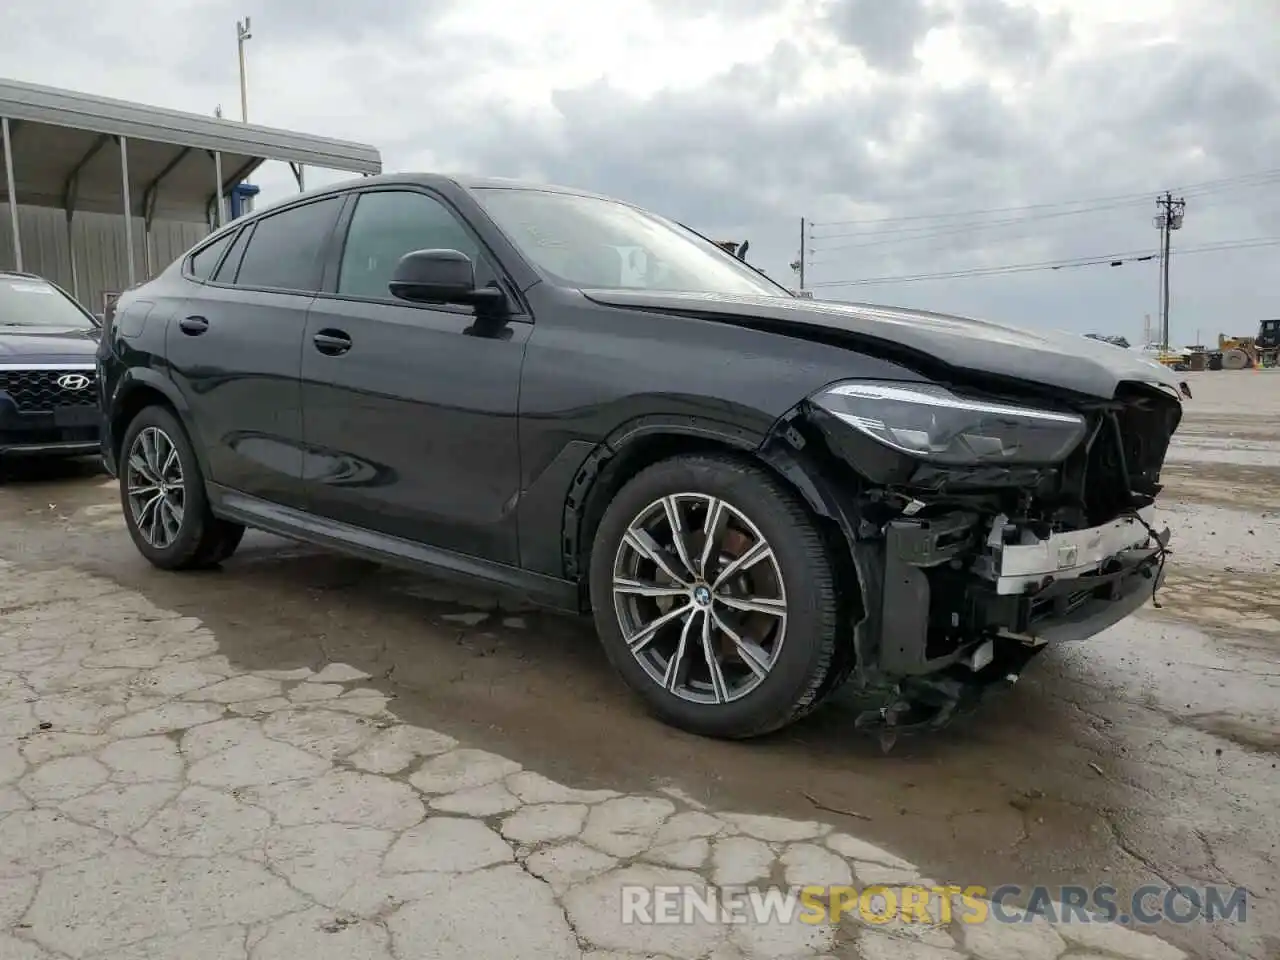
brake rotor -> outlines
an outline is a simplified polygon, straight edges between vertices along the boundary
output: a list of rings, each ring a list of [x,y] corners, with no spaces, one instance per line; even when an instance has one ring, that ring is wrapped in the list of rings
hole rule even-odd
[[[724,531],[718,569],[723,568],[749,551],[755,542],[743,532],[730,527]],[[738,627],[739,635],[762,646],[769,635],[770,626],[768,614],[742,613]],[[716,631],[720,656],[746,665],[735,643],[721,631]],[[753,584],[752,570],[745,570],[735,575],[727,586],[739,588],[734,593],[751,596]]]

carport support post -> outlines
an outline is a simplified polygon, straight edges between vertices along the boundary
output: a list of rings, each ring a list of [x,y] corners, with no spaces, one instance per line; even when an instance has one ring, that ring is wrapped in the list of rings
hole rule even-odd
[[[120,151],[125,230],[126,234],[125,239],[127,263],[127,275],[130,288],[136,283],[136,273],[132,227],[131,204],[131,196],[128,167],[127,144],[127,138],[121,135],[118,139]]]
[[[17,202],[10,122],[6,116],[0,119],[0,132],[2,132],[8,200],[15,256],[16,271],[23,272],[23,257],[21,245],[18,204]]]
[[[73,297],[78,301],[80,297],[80,291],[77,260],[74,239],[74,228],[73,224],[74,214],[73,209],[67,209],[65,215],[66,228]]]
[[[224,205],[221,154],[216,150],[213,155],[215,170],[215,176],[217,184],[215,196],[217,213],[217,226],[220,227],[224,225],[226,221],[226,217]]]
[[[148,280],[154,276],[154,254],[153,249],[152,226],[154,215],[154,205],[149,203],[144,196],[144,255],[146,276]]]

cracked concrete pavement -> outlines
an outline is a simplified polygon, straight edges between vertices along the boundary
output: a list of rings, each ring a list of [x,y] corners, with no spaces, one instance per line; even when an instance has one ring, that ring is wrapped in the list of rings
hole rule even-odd
[[[852,920],[836,925],[807,923],[650,925],[623,923],[623,886],[787,884],[936,884],[911,863],[822,821],[711,811],[677,792],[642,794],[564,786],[499,754],[465,745],[449,734],[402,722],[366,672],[342,662],[290,669],[244,670],[219,651],[218,637],[197,619],[157,607],[135,592],[70,569],[35,571],[0,561],[0,881],[0,958],[233,959],[237,958],[597,958],[631,956],[688,958],[907,957],[1057,958],[1073,947],[1133,958],[1179,958],[1182,952],[1139,932],[1034,920],[1026,925],[878,927]]]
[[[223,571],[189,577],[149,570],[124,536],[114,485],[89,469],[38,470],[0,488],[0,696],[0,958],[232,959],[303,955],[350,958],[475,957],[901,958],[1278,957],[1277,856],[1280,732],[1277,506],[1257,484],[1280,478],[1279,439],[1280,376],[1212,373],[1194,381],[1186,435],[1169,465],[1169,515],[1181,528],[1162,605],[1097,639],[1048,654],[1005,696],[941,735],[903,740],[889,756],[848,730],[856,705],[838,702],[787,733],[748,745],[690,738],[646,718],[610,675],[584,624],[256,535]],[[622,925],[617,901],[623,884],[903,883],[929,878],[957,884],[1109,883],[1126,892],[1145,882],[1242,884],[1252,891],[1248,924],[1161,925],[1154,937],[1104,925],[865,926],[854,916],[830,925]],[[1198,442],[1250,430],[1249,464],[1195,462]]]

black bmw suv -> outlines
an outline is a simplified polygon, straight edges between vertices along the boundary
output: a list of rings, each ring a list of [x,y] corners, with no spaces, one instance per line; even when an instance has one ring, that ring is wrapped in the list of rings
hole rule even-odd
[[[600,640],[621,677],[667,722],[705,735],[748,738],[799,719],[847,681],[877,695],[862,720],[886,725],[940,724],[981,691],[1008,681],[1045,645],[1093,635],[1137,610],[1160,584],[1167,537],[1152,515],[1166,449],[1183,413],[1176,383],[1163,368],[1112,346],[949,316],[800,299],[697,233],[623,202],[561,188],[430,175],[388,175],[321,189],[233,222],[120,302],[99,349],[104,458],[118,477],[127,526],[141,554],[162,569],[203,567],[228,559],[249,526],[382,561],[485,581],[561,609],[593,613]]]
[[[58,286],[34,274],[0,271],[0,458],[98,455],[99,449],[99,409],[97,401],[95,353],[98,345],[99,321]]]

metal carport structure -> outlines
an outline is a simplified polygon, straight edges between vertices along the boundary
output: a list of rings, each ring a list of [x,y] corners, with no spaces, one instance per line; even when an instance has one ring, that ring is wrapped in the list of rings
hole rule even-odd
[[[304,168],[310,165],[367,176],[383,171],[379,150],[367,145],[0,79],[0,130],[4,160],[3,198],[7,201],[14,267],[24,270],[19,206],[61,210],[64,215],[72,292],[80,299],[80,283],[73,229],[76,213],[112,214],[124,217],[126,272],[121,281],[136,284],[139,265],[149,277],[156,271],[151,232],[156,221],[172,221],[216,227],[227,220],[227,195],[266,161],[283,161],[291,166],[300,190],[304,188]],[[135,252],[135,228],[141,220],[144,263],[138,264]]]

